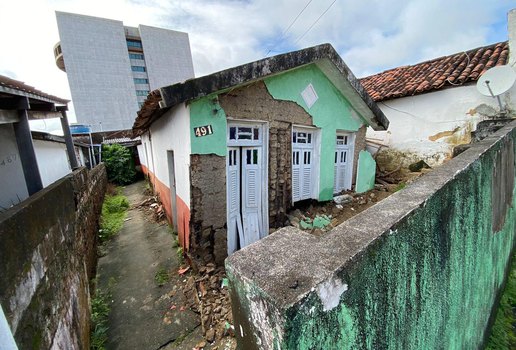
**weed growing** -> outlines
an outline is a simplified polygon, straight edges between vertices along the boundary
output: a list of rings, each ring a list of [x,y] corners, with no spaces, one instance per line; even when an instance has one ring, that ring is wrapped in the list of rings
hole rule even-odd
[[[154,278],[157,285],[161,287],[169,281],[170,277],[165,268],[161,267],[156,273]]]
[[[512,259],[512,263],[511,268],[504,291],[503,292],[497,312],[495,321],[492,327],[490,337],[486,347],[487,350],[495,350],[516,349],[516,253]]]
[[[112,297],[110,292],[97,289],[95,296],[91,300],[91,328],[92,330],[90,340],[90,349],[95,350],[105,350],[105,345],[108,339],[108,321],[110,310],[110,301]]]
[[[129,207],[129,203],[126,197],[120,194],[113,195],[106,195],[102,208],[102,212],[100,222],[99,236],[101,243],[104,242],[119,232],[122,227],[126,214],[127,210]]]
[[[400,182],[394,190],[393,192],[397,192],[405,188],[406,187],[406,183],[402,182]]]

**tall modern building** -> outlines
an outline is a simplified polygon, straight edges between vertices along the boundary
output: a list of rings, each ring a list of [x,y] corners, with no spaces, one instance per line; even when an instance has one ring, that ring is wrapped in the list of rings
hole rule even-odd
[[[53,47],[57,66],[67,74],[76,116],[79,123],[90,125],[93,132],[130,129],[140,106],[148,95],[149,91],[194,77],[194,73],[188,35],[187,33],[141,25],[137,27],[127,27],[120,21],[62,12],[56,12],[60,41]]]

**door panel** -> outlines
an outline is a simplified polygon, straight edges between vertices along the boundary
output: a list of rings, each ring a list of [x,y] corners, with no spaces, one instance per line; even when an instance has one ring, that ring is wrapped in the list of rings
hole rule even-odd
[[[337,193],[341,191],[351,189],[351,175],[352,165],[353,143],[353,138],[351,134],[347,133],[338,133],[336,139],[335,163],[334,174],[334,193]]]
[[[244,238],[242,246],[246,246],[259,240],[262,227],[261,194],[262,190],[261,186],[262,182],[261,175],[261,147],[242,147],[242,190],[243,206],[241,211],[244,234]]]
[[[236,148],[228,148],[228,152],[226,160],[227,166],[227,187],[228,215],[227,231],[228,237],[228,253],[230,254],[236,251],[241,244],[244,240],[241,215],[240,212],[240,149],[235,147]]]
[[[313,198],[314,188],[314,177],[315,173],[314,166],[314,156],[315,142],[314,131],[304,129],[294,128],[292,136],[292,198],[293,202],[299,201],[305,199]]]

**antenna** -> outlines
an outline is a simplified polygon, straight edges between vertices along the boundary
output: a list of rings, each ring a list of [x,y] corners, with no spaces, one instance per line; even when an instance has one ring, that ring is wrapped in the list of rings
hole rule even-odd
[[[501,101],[499,96],[509,90],[514,84],[516,80],[516,74],[512,67],[507,65],[503,65],[494,67],[486,71],[478,80],[476,85],[477,89],[482,95],[487,96],[496,97],[498,101],[500,108],[500,112],[504,113],[506,112],[502,105]]]

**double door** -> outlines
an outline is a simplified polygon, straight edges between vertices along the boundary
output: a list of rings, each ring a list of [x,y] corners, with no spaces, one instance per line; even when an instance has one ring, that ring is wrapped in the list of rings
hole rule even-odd
[[[250,142],[243,140],[239,142],[237,133],[236,142],[228,142],[228,148],[226,160],[227,170],[227,219],[228,241],[228,253],[230,254],[237,250],[257,241],[267,233],[268,229],[265,224],[264,214],[267,214],[263,196],[266,196],[266,179],[264,179],[264,160],[263,147],[260,145],[238,146],[238,142],[245,144]],[[257,137],[260,142],[261,138]],[[262,131],[261,127],[258,131]],[[261,132],[257,135],[261,136]]]

